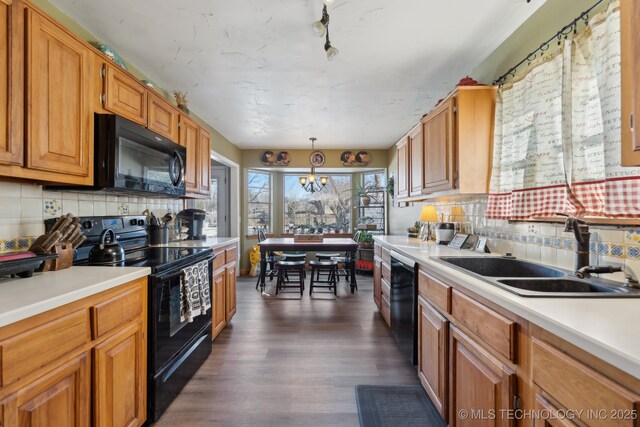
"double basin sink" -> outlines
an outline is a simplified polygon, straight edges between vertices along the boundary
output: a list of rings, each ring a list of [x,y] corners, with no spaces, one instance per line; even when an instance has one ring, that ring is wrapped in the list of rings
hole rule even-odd
[[[458,269],[482,279],[494,285],[519,295],[529,297],[640,297],[640,290],[623,286],[614,282],[597,279],[579,279],[564,270],[528,261],[521,260],[509,257],[440,257],[436,259],[451,267]]]

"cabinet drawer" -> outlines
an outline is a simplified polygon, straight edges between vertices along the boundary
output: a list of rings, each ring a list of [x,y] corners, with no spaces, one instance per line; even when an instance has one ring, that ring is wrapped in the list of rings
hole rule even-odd
[[[374,255],[380,257],[381,257],[382,251],[382,246],[378,244],[374,244]]]
[[[516,323],[506,318],[500,314],[479,303],[460,292],[454,289],[452,292],[451,314],[456,318],[467,328],[483,340],[488,345],[494,349],[499,353],[510,360],[515,361],[515,335]]]
[[[23,332],[0,343],[0,349],[2,357],[2,386],[5,386],[30,373],[48,364],[56,361],[66,354],[90,342],[90,326],[89,313],[87,309],[82,309]]]
[[[532,360],[533,370],[532,376],[533,382],[539,386],[545,394],[549,395],[563,407],[575,411],[584,410],[584,414],[593,413],[606,408],[607,417],[593,417],[581,420],[591,426],[634,426],[636,421],[627,416],[617,420],[610,417],[611,411],[630,414],[637,410],[640,402],[640,397],[557,349],[545,343],[533,338]]]
[[[389,266],[391,263],[391,257],[390,250],[383,247],[381,249],[381,255],[383,262],[387,263]]]
[[[381,309],[380,309],[382,316],[389,327],[390,325],[390,303],[388,297],[384,294],[382,294],[381,301]]]
[[[388,281],[383,278],[382,277],[381,284],[381,292],[384,296],[385,294],[387,298],[390,298],[390,288],[391,290],[390,284]]]
[[[226,262],[227,264],[236,260],[237,256],[237,252],[235,246],[234,248],[228,249],[225,250],[225,256]]]
[[[225,251],[218,251],[220,252],[215,252],[216,257],[213,261],[213,270],[215,271],[225,265]]]
[[[141,314],[143,303],[142,288],[136,287],[115,296],[92,307],[91,310],[93,325],[93,336],[95,340],[100,337],[122,325],[124,325]]]
[[[147,126],[147,92],[144,86],[134,79],[119,70],[110,64],[105,64],[106,73],[104,86],[105,100],[104,108],[110,111],[120,115],[143,126]]]
[[[451,313],[451,287],[420,270],[418,277],[419,294],[437,307],[446,312]]]
[[[387,263],[383,261],[381,267],[382,277],[388,281],[390,282],[391,280],[391,273],[390,264]]]

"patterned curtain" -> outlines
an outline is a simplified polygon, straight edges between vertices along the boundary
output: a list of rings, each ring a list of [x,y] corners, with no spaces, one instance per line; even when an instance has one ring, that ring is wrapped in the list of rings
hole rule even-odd
[[[487,218],[520,220],[535,217],[552,216],[559,212],[575,215],[580,214],[608,217],[640,217],[640,168],[624,168],[620,166],[621,125],[620,58],[620,18],[618,2],[614,0],[605,12],[593,18],[585,29],[541,60],[529,66],[524,75],[499,91],[496,108],[493,168]]]

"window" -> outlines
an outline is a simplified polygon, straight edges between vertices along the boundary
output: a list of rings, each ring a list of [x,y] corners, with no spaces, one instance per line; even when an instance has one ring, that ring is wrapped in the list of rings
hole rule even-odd
[[[310,193],[304,190],[299,182],[299,175],[284,175],[284,210],[283,233],[293,233],[300,229],[316,230],[321,227],[325,233],[338,232],[351,233],[351,175],[325,175],[330,178],[322,192]]]
[[[271,214],[272,196],[271,189],[272,178],[270,173],[249,170],[247,179],[248,195],[248,219],[247,230],[249,234],[254,234],[261,230],[267,232],[271,232]]]

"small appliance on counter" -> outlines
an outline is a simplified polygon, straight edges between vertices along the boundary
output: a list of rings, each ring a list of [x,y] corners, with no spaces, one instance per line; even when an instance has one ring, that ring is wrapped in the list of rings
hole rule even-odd
[[[453,238],[455,234],[455,224],[448,222],[442,222],[437,224],[435,233],[436,235],[436,244],[446,245],[450,243]]]
[[[196,209],[186,209],[178,213],[178,224],[179,224],[188,228],[187,235],[187,240],[206,240],[206,236],[203,231],[206,217],[206,213],[204,210]]]

